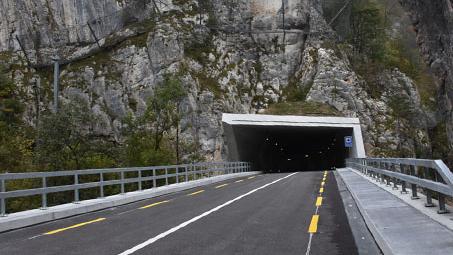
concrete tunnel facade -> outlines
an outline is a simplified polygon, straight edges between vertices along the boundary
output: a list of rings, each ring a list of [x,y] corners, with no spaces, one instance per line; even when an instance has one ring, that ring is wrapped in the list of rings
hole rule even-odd
[[[259,115],[253,114],[224,114],[222,117],[224,136],[228,149],[228,160],[235,161],[244,161],[251,162],[254,170],[269,172],[312,171],[319,171],[328,169],[344,167],[346,158],[366,157],[359,118],[331,117],[294,116]],[[346,136],[352,136],[352,148],[345,147],[344,140]]]

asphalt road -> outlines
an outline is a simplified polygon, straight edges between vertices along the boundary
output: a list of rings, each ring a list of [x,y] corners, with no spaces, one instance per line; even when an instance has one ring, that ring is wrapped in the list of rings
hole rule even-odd
[[[0,254],[34,254],[191,254],[306,254],[308,249],[310,254],[358,254],[333,173],[315,172],[297,172],[299,173],[267,174],[232,180],[127,205],[0,234]],[[318,223],[313,215],[318,215]],[[322,185],[324,175],[326,179]]]

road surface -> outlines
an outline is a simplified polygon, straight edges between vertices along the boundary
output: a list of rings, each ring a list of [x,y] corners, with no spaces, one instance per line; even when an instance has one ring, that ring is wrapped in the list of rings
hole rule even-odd
[[[329,172],[297,172],[291,173],[265,174],[230,180],[195,189],[159,197],[122,206],[0,234],[0,254],[4,255],[11,254],[32,255],[47,254],[196,254],[334,254],[358,254],[333,173]]]

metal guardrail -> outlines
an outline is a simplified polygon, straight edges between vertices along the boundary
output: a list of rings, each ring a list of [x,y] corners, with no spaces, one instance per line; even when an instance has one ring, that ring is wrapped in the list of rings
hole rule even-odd
[[[390,187],[393,182],[393,189],[398,189],[398,185],[401,184],[401,193],[408,193],[406,189],[408,184],[410,184],[412,193],[412,199],[419,199],[416,189],[421,188],[425,190],[427,200],[425,204],[426,207],[434,207],[432,200],[433,196],[437,196],[439,205],[438,213],[440,214],[448,212],[445,206],[445,201],[446,197],[453,197],[453,174],[442,160],[412,159],[414,158],[357,158],[346,160],[346,165],[374,178],[378,181],[384,183]]]
[[[47,209],[47,195],[51,193],[70,191],[74,191],[74,203],[80,202],[80,189],[99,188],[100,197],[104,198],[104,187],[114,185],[120,185],[120,194],[125,194],[125,184],[136,183],[138,187],[136,191],[141,191],[144,182],[152,182],[152,188],[157,188],[157,180],[165,180],[165,185],[169,185],[169,178],[175,183],[186,182],[208,177],[226,174],[246,172],[251,170],[251,165],[247,162],[213,162],[205,163],[164,166],[142,167],[126,168],[97,169],[66,171],[46,172],[12,173],[0,174],[0,216],[6,216],[6,199],[11,199],[36,195],[41,195],[41,209]],[[7,190],[8,182],[18,180],[36,180],[40,181],[41,187],[37,188],[17,190]],[[57,178],[60,177],[73,178],[73,184],[68,185],[48,186],[48,178]],[[81,179],[85,176],[97,176],[98,181],[82,182]],[[105,178],[107,174],[116,175],[120,177],[115,179]]]

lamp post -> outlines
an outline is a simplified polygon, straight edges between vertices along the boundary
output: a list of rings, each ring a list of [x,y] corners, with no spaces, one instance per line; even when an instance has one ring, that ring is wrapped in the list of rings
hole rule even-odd
[[[58,104],[59,86],[59,61],[60,59],[57,55],[53,57],[52,60],[54,63],[54,80],[53,84],[54,100],[54,113],[57,113],[58,111]]]

